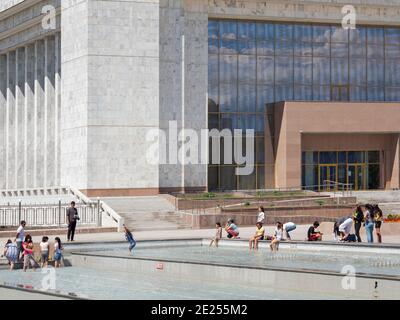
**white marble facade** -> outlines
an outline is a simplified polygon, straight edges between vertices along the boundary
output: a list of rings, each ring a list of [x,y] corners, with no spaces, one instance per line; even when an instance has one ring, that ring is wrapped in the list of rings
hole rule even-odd
[[[207,128],[207,77],[208,71],[207,28],[208,18],[225,18],[323,22],[339,22],[342,16],[341,9],[346,3],[356,6],[359,22],[380,25],[389,24],[400,25],[400,0],[311,0],[307,1],[253,0],[127,0],[121,1],[105,0],[2,0],[0,7],[0,189],[21,189],[70,185],[85,190],[139,189],[144,190],[205,188],[207,184],[207,165],[150,165],[144,157],[149,144],[145,139],[146,131],[156,128],[167,129],[169,120],[177,120],[178,130],[188,128],[198,131]],[[55,6],[57,15],[55,29],[43,29],[42,24],[42,8],[46,5]]]

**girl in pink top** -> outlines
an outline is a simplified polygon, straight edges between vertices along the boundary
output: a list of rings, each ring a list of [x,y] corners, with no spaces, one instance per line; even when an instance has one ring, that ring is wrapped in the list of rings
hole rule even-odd
[[[34,259],[34,255],[33,248],[34,248],[32,238],[29,234],[27,236],[26,234],[25,240],[23,244],[24,254],[24,264],[23,269],[25,273],[29,266],[29,263],[35,272],[36,262]]]

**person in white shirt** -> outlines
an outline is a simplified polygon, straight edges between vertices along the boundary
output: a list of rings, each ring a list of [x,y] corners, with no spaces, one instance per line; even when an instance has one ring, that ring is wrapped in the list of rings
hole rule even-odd
[[[49,241],[48,243],[49,238],[46,236],[45,235],[42,239],[42,242],[40,243],[41,257],[41,268],[47,267],[48,263],[49,253]]]
[[[295,223],[291,222],[286,222],[288,223],[283,224],[283,230],[285,231],[286,237],[288,240],[292,240],[291,239],[289,232],[290,232],[296,229],[296,227],[297,227]]]
[[[15,241],[17,245],[18,253],[18,259],[20,260],[22,259],[23,251],[24,251],[23,248],[22,244],[23,244],[25,237],[25,231],[26,221],[22,220],[20,223],[20,225],[17,230],[17,235],[16,233]]]
[[[265,220],[265,211],[263,206],[260,206],[259,209],[258,217],[257,219],[257,223],[259,223],[264,224]]]
[[[281,222],[277,222],[275,232],[273,238],[270,245],[271,251],[278,251],[279,244],[282,239],[283,235],[283,225]]]
[[[341,237],[340,240],[345,240],[348,236],[350,233],[352,227],[353,221],[354,220],[350,217],[343,222],[343,223],[339,225],[339,233]]]

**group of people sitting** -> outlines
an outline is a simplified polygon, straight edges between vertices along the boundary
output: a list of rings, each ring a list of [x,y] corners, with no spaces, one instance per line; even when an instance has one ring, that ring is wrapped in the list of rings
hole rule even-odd
[[[382,242],[382,238],[380,230],[383,219],[382,210],[376,205],[366,204],[363,210],[361,205],[357,205],[353,216],[345,217],[338,219],[334,224],[334,239],[343,242],[361,242],[360,230],[362,225],[365,226],[368,242],[373,242],[373,231],[375,227],[378,242]],[[296,229],[296,224],[292,222],[282,223],[277,221],[273,236],[267,235],[264,227],[265,217],[264,207],[260,207],[257,219],[255,234],[249,240],[249,250],[258,250],[258,241],[266,240],[271,241],[270,245],[271,251],[277,251],[279,247],[279,241],[286,239],[291,241],[290,232]],[[321,241],[323,233],[317,229],[320,225],[319,221],[316,221],[308,228],[306,241]],[[227,222],[224,228],[227,234],[227,238],[232,239],[239,239],[239,231],[238,227],[235,223],[234,219],[230,218]],[[222,237],[222,228],[221,223],[217,222],[216,227],[216,232],[215,236],[210,243],[211,247],[214,243],[218,248],[218,242]],[[350,233],[354,224],[355,234]]]
[[[280,222],[276,222],[276,227],[273,235],[269,236],[265,234],[265,229],[263,225],[265,221],[265,212],[263,207],[259,207],[259,213],[257,218],[256,229],[255,235],[251,237],[249,241],[249,246],[250,250],[258,250],[258,245],[259,241],[266,240],[271,241],[270,247],[272,251],[277,251],[279,247],[279,242],[285,237],[289,240],[291,239],[290,232],[296,229],[296,225],[292,222],[288,222],[284,224]],[[235,219],[229,218],[224,228],[227,234],[227,239],[239,239],[239,229],[234,220]],[[218,241],[222,239],[222,234],[223,230],[220,222],[216,222],[216,231],[215,235],[211,240],[210,245],[211,247],[214,243],[217,248],[218,246]]]
[[[273,236],[266,235],[265,230],[262,222],[257,222],[255,234],[249,239],[249,250],[258,250],[258,242],[264,240],[271,241],[270,245],[271,251],[277,251],[279,247],[279,242],[284,239],[291,240],[290,232],[296,229],[296,224],[292,222],[283,223],[279,222],[276,223],[276,227]],[[227,233],[227,239],[239,239],[239,230],[233,219],[230,218],[225,226],[225,230]],[[211,247],[214,243],[217,248],[218,246],[218,241],[222,239],[222,234],[223,230],[220,222],[216,222],[216,232],[215,236],[211,240],[210,245]]]

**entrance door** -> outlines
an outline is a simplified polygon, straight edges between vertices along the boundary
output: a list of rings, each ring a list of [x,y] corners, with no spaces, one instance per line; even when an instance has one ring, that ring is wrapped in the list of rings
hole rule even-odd
[[[325,190],[329,191],[330,190],[335,190],[337,187],[336,183],[337,181],[337,165],[320,165],[319,168],[319,189],[320,191]]]
[[[347,176],[347,183],[352,185],[348,187],[354,190],[361,190],[366,189],[365,182],[366,182],[365,175],[365,165],[357,164],[350,164],[348,165]]]

